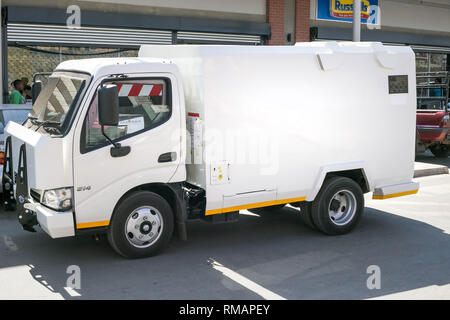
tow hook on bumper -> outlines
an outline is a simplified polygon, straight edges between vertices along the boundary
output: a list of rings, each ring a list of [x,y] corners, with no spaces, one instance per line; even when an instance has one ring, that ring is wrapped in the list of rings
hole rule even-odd
[[[24,230],[31,232],[37,232],[34,228],[34,226],[38,224],[36,212],[34,212],[31,208],[31,204],[26,202],[23,206],[23,211],[18,213],[18,219]]]

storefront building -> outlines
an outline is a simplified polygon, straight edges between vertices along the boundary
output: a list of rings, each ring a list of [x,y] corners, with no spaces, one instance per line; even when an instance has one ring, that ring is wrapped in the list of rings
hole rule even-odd
[[[29,83],[36,72],[50,72],[63,60],[96,57],[136,56],[140,44],[217,44],[262,45],[292,45],[297,42],[330,40],[349,41],[352,35],[352,0],[188,0],[61,0],[57,1],[47,0],[2,0],[2,79],[3,97],[5,102],[12,80],[24,78]],[[450,4],[448,0],[362,0],[362,41],[380,41],[387,44],[411,45],[417,54],[417,71],[433,71],[450,70]]]
[[[99,57],[113,57],[136,56],[140,45],[145,44],[226,44],[257,45],[266,44],[270,36],[270,25],[266,20],[266,0],[225,1],[217,0],[192,0],[188,1],[176,0],[61,0],[57,1],[43,0],[37,2],[33,0],[2,0],[1,4],[2,8],[2,82],[3,100],[6,101],[11,82],[15,79],[23,79],[30,84],[34,73],[51,71],[61,62],[66,60]]]
[[[361,41],[380,41],[386,44],[403,45],[410,45],[416,53],[417,59],[417,72],[450,70],[450,36],[450,1],[446,0],[362,0],[362,22]],[[304,1],[286,0],[282,1],[274,0],[268,0],[266,10],[271,29],[271,38],[267,44],[292,44],[299,41],[324,41],[328,40],[343,41],[352,41],[352,8],[353,0],[310,0]],[[290,36],[295,33],[295,37]]]
[[[438,71],[450,71],[450,1],[446,0],[362,0],[363,15],[361,37],[361,41],[380,41],[387,44],[404,45],[410,45],[417,54],[417,72]],[[331,40],[351,40],[352,34],[352,13],[351,9],[346,11],[347,5],[352,3],[352,0],[311,0],[310,11],[310,35],[312,41]]]

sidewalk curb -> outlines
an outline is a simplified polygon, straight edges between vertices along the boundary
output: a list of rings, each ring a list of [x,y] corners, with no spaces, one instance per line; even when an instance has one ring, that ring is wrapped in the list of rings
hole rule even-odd
[[[447,166],[435,165],[437,166],[431,168],[415,169],[414,172],[414,178],[424,177],[428,176],[444,174],[449,174],[449,169]]]

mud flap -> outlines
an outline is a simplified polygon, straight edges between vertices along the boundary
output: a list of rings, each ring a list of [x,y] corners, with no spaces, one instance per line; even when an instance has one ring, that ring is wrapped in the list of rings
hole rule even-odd
[[[18,170],[17,175],[15,178],[16,184],[16,207],[18,219],[24,230],[32,232],[35,232],[33,226],[37,224],[37,220],[35,212],[31,211],[26,205],[28,201],[29,197],[29,193],[27,175],[26,145],[25,143],[21,145],[19,152]]]
[[[13,164],[12,151],[11,136],[8,136],[5,141],[5,158],[3,174],[2,178],[3,196],[3,202],[5,210],[10,211],[14,211],[16,208],[16,201],[14,195],[14,185]]]

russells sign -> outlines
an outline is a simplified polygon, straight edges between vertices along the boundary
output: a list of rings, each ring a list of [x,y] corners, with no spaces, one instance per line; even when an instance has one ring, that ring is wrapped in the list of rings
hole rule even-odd
[[[330,16],[337,18],[353,18],[353,0],[330,0]],[[366,0],[361,0],[361,19],[368,19],[370,16],[370,3]]]
[[[332,21],[347,22],[351,23],[353,18],[353,0],[316,0],[316,20],[327,20]],[[378,25],[380,24],[380,19],[379,0],[361,0],[361,22],[365,24]]]

